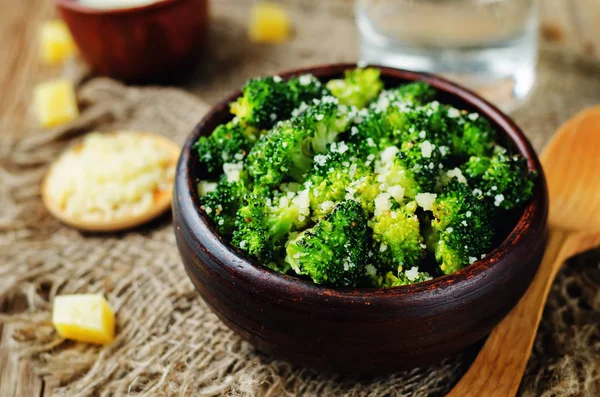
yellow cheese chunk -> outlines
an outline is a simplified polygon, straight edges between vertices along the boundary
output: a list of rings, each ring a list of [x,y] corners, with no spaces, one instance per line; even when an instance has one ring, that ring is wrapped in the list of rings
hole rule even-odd
[[[276,3],[264,2],[258,2],[253,8],[251,12],[251,19],[249,33],[251,41],[259,43],[280,43],[286,41],[290,34],[290,19],[286,10]]]
[[[75,93],[74,85],[69,80],[54,80],[37,85],[34,90],[34,103],[38,116],[39,121],[42,127],[53,127],[68,122],[77,118],[79,114]]]
[[[115,316],[109,304],[101,294],[80,294],[76,295],[64,295],[55,297],[53,311],[52,321],[55,328],[62,337],[79,341],[97,344],[110,344],[114,338]]]
[[[50,65],[55,65],[63,62],[70,57],[77,53],[77,49],[70,32],[68,28],[64,22],[60,20],[52,20],[44,23],[40,30],[40,57],[43,63]]]

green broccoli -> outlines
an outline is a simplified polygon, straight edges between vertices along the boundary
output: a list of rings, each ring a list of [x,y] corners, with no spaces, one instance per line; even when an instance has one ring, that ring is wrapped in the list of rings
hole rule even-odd
[[[247,186],[243,180],[229,182],[226,178],[222,178],[216,186],[214,190],[206,192],[200,199],[201,208],[212,221],[216,229],[219,234],[228,237],[232,235],[237,211],[247,190]]]
[[[512,156],[507,153],[506,149],[497,147],[495,154],[491,157],[471,157],[468,162],[463,165],[462,170],[470,185],[478,189],[494,206],[507,210],[517,208],[532,197],[535,175],[529,172],[525,158],[521,156]]]
[[[450,107],[446,107],[446,111],[449,116],[455,116],[460,113],[460,117],[456,117],[458,125],[451,135],[451,146],[453,155],[457,157],[466,158],[470,156],[487,156],[491,154],[494,148],[496,136],[496,132],[487,119],[479,116],[477,113],[461,113],[457,109]]]
[[[373,231],[373,241],[378,269],[384,274],[390,271],[401,271],[418,265],[425,255],[425,246],[423,242],[423,238],[420,234],[420,224],[416,212],[417,206],[416,202],[412,201],[405,205],[401,205],[394,209],[389,194],[384,193],[376,199],[376,206],[375,215],[369,224]]]
[[[338,135],[346,130],[350,122],[350,118],[346,110],[339,106],[333,101],[317,101],[316,105],[308,107],[300,114],[288,121],[281,122],[272,130],[261,138],[250,152],[246,160],[246,167],[251,177],[261,186],[275,186],[287,180],[301,181],[305,172],[311,167],[314,155],[318,153],[325,153],[328,145],[336,139]]]
[[[259,135],[259,131],[252,127],[245,127],[240,124],[236,118],[228,123],[220,125],[208,136],[204,136],[194,143],[193,147],[197,152],[202,171],[205,176],[212,177],[217,176],[223,172],[223,164],[230,162],[237,162],[242,161],[253,146]]]
[[[404,286],[431,280],[433,278],[426,272],[421,272],[416,266],[404,271],[400,271],[396,273],[390,271],[383,276],[379,276],[374,280],[375,287],[381,287],[386,288]]]
[[[380,79],[380,70],[373,68],[359,68],[352,70],[345,71],[344,79],[338,79],[330,80],[326,85],[333,95],[338,98],[342,105],[354,106],[360,109],[365,107],[374,99],[378,96],[383,87],[383,83]]]
[[[433,235],[428,238],[430,244],[434,244],[435,256],[443,273],[450,274],[482,258],[491,249],[494,227],[492,221],[492,209],[482,195],[464,183],[459,182],[457,178],[453,178],[444,188],[441,194],[437,196],[432,207],[432,214],[434,218],[431,222]]]
[[[312,213],[315,218],[320,218],[331,210],[337,202],[341,201],[349,194],[356,192],[359,188],[349,188],[352,183],[365,177],[371,176],[374,168],[355,156],[356,150],[352,145],[347,145],[344,141],[337,143],[335,142],[331,144],[329,152],[324,155],[320,153],[314,157],[314,161],[312,169],[306,174],[304,185],[309,192],[310,202]],[[374,197],[364,200],[371,203]]]
[[[295,193],[291,192],[276,192],[273,198],[268,198],[268,192],[261,190],[246,195],[241,206],[237,212],[235,222],[235,229],[232,240],[233,245],[237,247],[250,256],[260,261],[264,265],[282,271],[288,270],[283,261],[285,244],[291,233],[304,227],[308,224],[310,213],[308,206],[308,198],[306,192]]]
[[[396,88],[383,91],[376,100],[372,104],[370,107],[378,111],[382,111],[388,108],[392,104],[398,105],[403,104],[413,106],[421,106],[433,101],[437,94],[435,90],[425,82],[414,82],[408,84],[402,85]]]
[[[404,196],[410,198],[414,198],[420,193],[429,193],[434,191],[437,185],[441,171],[444,167],[443,162],[446,152],[427,140],[418,143],[414,143],[410,141],[404,142],[396,154],[392,164],[387,170],[384,164],[385,171],[381,172],[380,181],[384,182],[389,186],[398,186],[402,187]]]
[[[309,276],[315,283],[331,285],[337,287],[354,287],[363,284],[369,275],[369,270],[367,266],[369,255],[367,216],[360,204],[353,200],[345,200],[335,206],[333,210],[324,217],[313,227],[302,232],[288,243],[286,260],[297,274]]]
[[[383,150],[391,144],[390,139],[390,134],[382,128],[380,115],[371,110],[364,112],[356,118],[354,123],[350,128],[347,138],[348,143],[354,145],[357,151],[356,155],[365,161],[369,161],[369,157],[374,158]]]
[[[512,155],[496,143],[496,130],[486,118],[436,101],[438,93],[426,83],[417,82],[382,91],[382,82],[376,69],[359,69],[346,72],[344,80],[332,80],[325,86],[311,75],[294,77],[286,81],[277,77],[251,80],[244,88],[243,96],[230,106],[235,119],[216,128],[212,135],[200,139],[195,145],[201,165],[200,172],[206,179],[199,182],[200,206],[217,230],[252,260],[280,272],[293,272],[311,279],[316,283],[336,287],[398,287],[432,279],[428,272],[438,263],[437,273],[450,274],[482,258],[493,246],[496,221],[531,198],[535,175],[529,172],[525,158]]]
[[[278,76],[273,76],[249,80],[244,87],[242,96],[230,105],[231,112],[238,117],[241,122],[262,129],[269,129],[277,123],[290,117],[293,111],[303,103],[311,103],[313,99],[321,98],[329,93],[320,81],[311,75],[304,75],[297,77],[293,77],[286,81]]]
[[[435,101],[416,107],[407,106],[404,102],[396,102],[379,112],[379,135],[387,139],[391,144],[398,145],[404,142],[419,142],[427,140],[449,154],[448,160],[454,159],[460,163],[472,155],[489,155],[493,149],[496,133],[487,120],[474,113],[464,114],[452,107],[443,105]]]

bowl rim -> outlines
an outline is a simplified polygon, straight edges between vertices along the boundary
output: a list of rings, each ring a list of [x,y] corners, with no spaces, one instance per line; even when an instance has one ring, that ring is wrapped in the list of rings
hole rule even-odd
[[[122,15],[153,11],[165,7],[192,0],[156,0],[151,3],[143,5],[118,8],[109,8],[107,9],[90,7],[81,4],[76,0],[52,0],[57,7],[61,7],[77,13],[95,15]]]
[[[533,197],[524,209],[515,226],[508,234],[505,239],[483,258],[451,274],[437,277],[431,280],[406,286],[386,288],[335,288],[321,285],[296,277],[283,274],[248,260],[240,251],[218,234],[200,207],[197,194],[193,194],[197,186],[198,178],[189,174],[192,146],[212,119],[218,118],[231,102],[241,95],[241,90],[237,91],[215,104],[196,126],[186,140],[177,165],[174,195],[186,227],[195,241],[195,246],[204,245],[203,250],[213,254],[222,265],[249,280],[258,278],[272,284],[274,289],[283,290],[295,290],[305,296],[317,296],[346,300],[367,300],[379,298],[404,298],[418,294],[455,287],[464,281],[476,279],[490,270],[519,243],[523,234],[536,219],[540,219],[544,227],[547,218],[548,204],[545,176],[540,162],[531,144],[522,131],[511,118],[489,102],[470,90],[446,79],[430,73],[413,71],[373,64],[367,65],[381,70],[382,76],[399,80],[412,81],[425,81],[437,90],[458,98],[492,121],[499,131],[510,139],[519,153],[526,158],[529,170],[537,173]],[[358,63],[334,63],[298,68],[276,74],[284,79],[312,72],[318,78],[339,74],[346,70],[365,65]],[[181,208],[191,206],[194,211],[186,211]],[[176,223],[175,227],[185,227]],[[202,232],[210,232],[208,236]]]

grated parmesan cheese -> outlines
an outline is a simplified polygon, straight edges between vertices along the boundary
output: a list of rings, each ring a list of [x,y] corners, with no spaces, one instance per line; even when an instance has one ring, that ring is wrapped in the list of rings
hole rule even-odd
[[[238,182],[240,179],[240,174],[243,169],[243,164],[242,162],[239,162],[235,163],[227,163],[223,164],[223,169],[226,176],[228,182]]]
[[[447,176],[451,179],[455,177],[457,178],[458,182],[462,183],[467,184],[467,180],[462,173],[462,171],[457,167],[453,169],[446,172]]]
[[[434,147],[429,141],[425,141],[421,143],[420,142],[419,146],[421,150],[422,156],[426,158],[430,158],[432,154]]]
[[[418,205],[425,210],[428,211],[432,210],[437,194],[431,193],[420,193],[416,195],[415,199]]]
[[[145,135],[131,133],[103,134],[95,132],[87,135],[76,149],[65,152],[53,166],[46,181],[47,194],[61,209],[67,216],[91,222],[103,222],[146,213],[154,204],[154,192],[166,188],[174,173],[172,155],[154,139]]]

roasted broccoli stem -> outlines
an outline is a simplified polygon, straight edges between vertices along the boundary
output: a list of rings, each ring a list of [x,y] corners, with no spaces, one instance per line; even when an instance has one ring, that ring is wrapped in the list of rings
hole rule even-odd
[[[526,161],[522,156],[510,156],[505,149],[497,146],[495,154],[490,157],[478,157],[474,156],[461,168],[470,185],[478,189],[485,198],[490,201],[493,206],[508,210],[516,208],[520,206],[532,197],[535,175],[529,172]]]
[[[473,189],[464,183],[459,182],[457,178],[453,178],[444,188],[442,192],[435,200],[432,207],[432,213],[434,218],[431,222],[432,230],[434,234],[429,240],[433,244],[436,259],[442,272],[446,274],[450,274],[480,259],[487,254],[492,246],[492,240],[494,228],[492,220],[492,208],[478,191]]]
[[[243,88],[242,96],[230,105],[231,112],[243,123],[261,129],[269,129],[277,123],[290,117],[294,109],[298,108],[303,103],[312,103],[313,99],[318,99],[330,93],[317,78],[311,75],[303,75],[285,80],[278,76],[273,76],[249,80]]]
[[[338,287],[355,287],[365,282],[368,276],[367,266],[369,255],[367,216],[360,204],[353,200],[345,200],[336,205],[334,209],[324,217],[313,227],[302,232],[288,243],[286,260],[297,274],[309,276],[315,283]]]
[[[335,97],[337,97],[342,105],[354,106],[360,109],[365,107],[378,96],[383,87],[383,83],[380,79],[380,70],[372,68],[358,68],[353,70],[348,70],[345,72],[344,79],[337,79],[331,80],[325,85]]]

